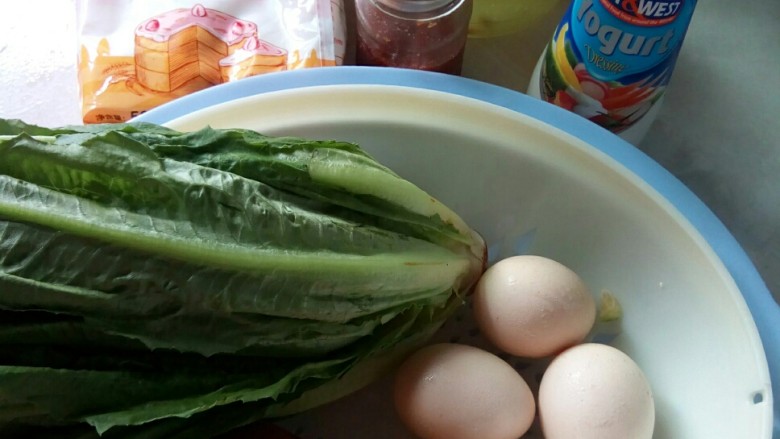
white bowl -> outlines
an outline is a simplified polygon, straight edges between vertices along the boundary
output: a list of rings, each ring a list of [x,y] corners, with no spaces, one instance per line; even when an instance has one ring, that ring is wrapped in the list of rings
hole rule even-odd
[[[446,203],[486,238],[494,258],[520,252],[544,255],[559,260],[579,273],[594,292],[607,289],[618,298],[625,311],[620,334],[610,342],[633,357],[649,378],[654,391],[657,413],[655,438],[771,438],[773,418],[772,390],[767,359],[754,315],[772,298],[734,241],[711,213],[677,181],[632,147],[612,135],[564,111],[510,91],[455,77],[418,72],[340,67],[262,76],[207,90],[147,113],[138,120],[157,122],[186,131],[205,126],[251,128],[267,134],[339,139],[356,142],[385,164]],[[388,379],[338,402],[285,422],[305,437],[342,438],[406,438],[392,410]],[[439,336],[479,346],[485,344],[472,328],[467,308]],[[775,325],[761,332],[771,360],[778,348]],[[780,322],[772,309],[761,315],[761,326]],[[532,380],[539,371],[529,367],[522,372]],[[514,365],[524,368],[524,361],[508,359]],[[754,305],[752,316],[746,298]]]

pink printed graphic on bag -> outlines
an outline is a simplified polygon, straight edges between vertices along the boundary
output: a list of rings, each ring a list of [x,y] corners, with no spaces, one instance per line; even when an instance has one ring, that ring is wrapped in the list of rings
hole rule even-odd
[[[142,0],[78,0],[80,50],[78,77],[82,101],[83,123],[122,122],[162,104],[212,86],[262,74],[303,68],[342,65],[345,49],[344,9],[341,0],[267,0],[252,2],[241,0],[204,0],[195,4],[190,0],[168,0],[157,2]]]
[[[254,22],[245,21],[219,11],[197,4],[190,9],[180,8],[153,17],[138,25],[135,31],[135,70],[138,82],[152,90],[168,92],[199,76],[213,85],[260,73],[285,70],[288,52],[258,39],[258,27]],[[261,59],[260,63],[254,63],[254,59]]]

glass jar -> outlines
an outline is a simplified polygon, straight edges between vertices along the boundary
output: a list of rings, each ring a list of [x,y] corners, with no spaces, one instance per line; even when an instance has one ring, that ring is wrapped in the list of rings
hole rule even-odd
[[[472,10],[472,0],[355,0],[357,37],[356,60],[357,65],[399,67],[455,74],[460,74],[468,31],[468,26]]]

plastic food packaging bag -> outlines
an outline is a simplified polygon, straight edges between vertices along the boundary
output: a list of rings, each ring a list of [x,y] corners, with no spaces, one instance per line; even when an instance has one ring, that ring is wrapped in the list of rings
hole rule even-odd
[[[342,65],[345,48],[346,33],[342,0],[225,0],[221,1],[79,0],[77,5],[80,45],[78,75],[82,101],[83,123],[122,122],[168,101],[214,85],[264,73],[303,68]]]

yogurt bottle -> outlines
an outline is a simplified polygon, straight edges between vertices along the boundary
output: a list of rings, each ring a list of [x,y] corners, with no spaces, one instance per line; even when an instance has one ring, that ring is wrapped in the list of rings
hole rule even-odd
[[[638,144],[646,133],[659,110],[697,0],[573,0],[536,66],[528,88],[528,94],[572,111],[619,135],[630,143]]]

